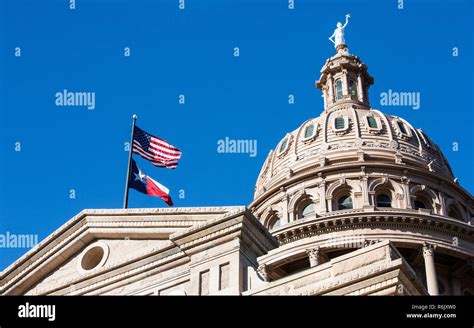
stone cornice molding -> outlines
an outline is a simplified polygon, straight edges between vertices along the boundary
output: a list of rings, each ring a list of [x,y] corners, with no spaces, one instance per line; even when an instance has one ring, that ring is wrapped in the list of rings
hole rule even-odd
[[[251,245],[257,246],[262,253],[277,246],[277,242],[274,238],[251,213],[248,209],[247,210],[220,218],[209,220],[207,224],[194,227],[184,231],[171,235],[170,240],[183,250],[202,244],[209,242],[225,235],[229,238],[239,237],[241,239],[248,239]],[[249,229],[248,226],[253,226],[253,229]],[[232,232],[237,234],[231,236]]]
[[[21,293],[21,289],[30,288],[25,282],[39,279],[48,273],[46,268],[57,267],[71,256],[95,239],[106,237],[112,234],[116,239],[125,238],[132,233],[135,237],[143,234],[145,239],[151,236],[165,238],[171,236],[180,236],[179,230],[193,232],[208,224],[212,226],[216,222],[228,221],[240,214],[245,213],[245,217],[252,217],[255,224],[260,224],[246,208],[242,206],[234,207],[198,208],[144,209],[96,210],[84,210],[71,219],[6,269],[0,275],[0,294],[10,293]],[[164,245],[147,251],[142,254],[134,254],[134,259],[126,259],[113,267],[139,261],[142,256],[149,258],[172,248],[186,256],[171,240]],[[104,268],[104,270],[84,275],[83,279],[90,279],[114,268]],[[272,236],[260,226],[260,230],[267,234],[268,240],[274,240]],[[219,232],[224,235],[230,232],[229,227]],[[208,240],[214,237],[210,234]],[[162,215],[162,220],[158,217]],[[177,233],[171,235],[173,231]]]
[[[425,231],[436,232],[444,234],[450,238],[455,236],[463,238],[472,244],[474,240],[474,227],[463,222],[441,216],[424,214],[413,210],[391,211],[377,211],[365,212],[361,209],[352,211],[299,220],[287,225],[273,231],[274,235],[281,245],[293,242],[307,237],[329,233],[337,231],[361,229],[369,227],[374,228],[383,228],[387,230],[387,239],[389,234],[394,236],[398,235],[402,236],[405,233],[398,231],[401,228],[405,228],[414,232]],[[461,251],[464,245],[453,245],[452,249]],[[474,252],[474,250],[465,249],[464,253]],[[423,236],[420,240],[427,237]]]

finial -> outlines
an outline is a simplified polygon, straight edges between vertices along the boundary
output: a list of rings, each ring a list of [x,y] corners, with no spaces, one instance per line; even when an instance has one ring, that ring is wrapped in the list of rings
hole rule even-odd
[[[134,121],[137,120],[138,116],[135,114],[134,113],[132,117]]]
[[[344,25],[340,22],[337,23],[337,26],[333,34],[329,39],[334,45],[336,50],[338,53],[345,49],[347,51],[347,47],[345,43],[344,33],[350,17],[351,17],[349,13],[345,15],[346,20]]]

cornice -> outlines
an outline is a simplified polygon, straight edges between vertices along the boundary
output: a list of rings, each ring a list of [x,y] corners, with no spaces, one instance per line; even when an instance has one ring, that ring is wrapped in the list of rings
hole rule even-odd
[[[474,227],[468,224],[452,219],[435,215],[429,215],[409,210],[380,212],[382,211],[365,211],[361,209],[342,213],[341,212],[299,220],[284,226],[272,232],[281,245],[283,245],[312,236],[321,235],[337,231],[353,231],[363,228],[383,228],[392,233],[403,235],[405,233],[396,230],[403,228],[416,232],[419,231],[428,231],[441,233],[451,237],[457,236],[463,238],[472,243],[474,242]],[[452,248],[454,249],[461,250],[461,246]],[[467,250],[464,251],[473,253],[473,249]]]
[[[193,224],[204,225],[209,221],[213,222],[214,218],[208,215],[217,216],[216,220],[223,219],[246,210],[244,206],[234,206],[230,207],[222,207],[154,209],[125,209],[107,210],[103,209],[95,210],[86,209],[80,212],[7,268],[0,275],[0,294],[9,293],[15,288],[23,284],[33,276],[44,275],[49,273],[45,271],[48,266],[57,266],[75,253],[91,241],[105,235],[112,233],[119,239],[121,234],[125,238],[132,233],[134,235],[143,235],[149,237],[150,233],[156,235],[160,229],[164,228],[183,229],[183,230],[192,229]],[[158,248],[148,252],[159,252],[172,246],[168,245],[164,248]],[[123,264],[138,259],[124,259]],[[190,217],[183,219],[183,214]],[[156,215],[164,217],[159,220]],[[168,234],[172,232],[163,232],[162,234]],[[142,254],[145,256],[153,254]]]

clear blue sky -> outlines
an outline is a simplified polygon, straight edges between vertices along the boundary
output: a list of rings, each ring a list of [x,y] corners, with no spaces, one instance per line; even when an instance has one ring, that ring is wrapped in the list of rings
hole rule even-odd
[[[361,57],[375,78],[370,94],[372,106],[390,114],[402,116],[415,126],[423,128],[443,150],[461,184],[472,193],[474,189],[473,173],[473,0],[447,1],[405,0],[404,10],[397,9],[397,1],[322,1],[296,0],[295,10],[287,10],[287,0],[250,0],[246,1],[188,0],[184,11],[178,9],[178,0],[164,1],[76,0],[76,10],[69,10],[67,0],[0,0],[0,233],[38,234],[40,241],[84,208],[118,208],[122,206],[127,160],[124,144],[129,138],[132,113],[138,114],[140,127],[165,139],[184,151],[178,170],[159,169],[138,157],[137,164],[153,178],[170,188],[176,206],[248,205],[252,200],[255,181],[267,154],[287,132],[296,129],[304,120],[320,115],[323,105],[320,92],[313,87],[321,67],[334,50],[327,38],[347,12],[353,14],[345,35],[351,52]],[[380,93],[388,90],[421,92],[421,107],[417,112],[408,107],[380,107]],[[96,109],[55,106],[55,93],[63,90],[95,92]],[[258,140],[258,155],[252,158],[247,154],[218,154],[217,140],[225,138]],[[130,190],[130,207],[162,207],[167,205],[159,199]],[[28,250],[0,248],[0,270]],[[131,47],[131,57],[123,57],[123,47]],[[288,94],[295,94],[295,105],[288,105]],[[240,58],[233,57],[233,47],[240,47]],[[452,57],[452,47],[459,47],[459,57]],[[459,142],[459,152],[452,152],[452,142]],[[185,94],[185,106],[178,103],[179,94]],[[180,189],[186,191],[184,200],[177,197]],[[21,57],[14,57],[16,47],[21,47]],[[21,152],[15,152],[15,142],[21,142]],[[70,199],[69,189],[75,189],[76,199]]]

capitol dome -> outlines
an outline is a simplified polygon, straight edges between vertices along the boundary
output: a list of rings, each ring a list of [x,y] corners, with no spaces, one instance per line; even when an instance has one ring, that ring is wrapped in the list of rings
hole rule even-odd
[[[277,279],[378,241],[389,240],[410,263],[431,294],[454,293],[449,271],[450,266],[462,266],[474,257],[472,219],[474,215],[473,197],[458,184],[448,163],[440,149],[422,129],[414,127],[403,118],[386,114],[369,105],[369,88],[375,81],[358,56],[350,54],[346,45],[340,45],[335,56],[328,59],[322,68],[316,86],[324,95],[324,110],[320,116],[306,121],[297,129],[286,134],[268,155],[258,176],[254,192],[254,200],[249,206],[254,214],[279,242],[280,246],[265,256],[260,263],[268,279]],[[423,269],[419,255],[433,254],[436,248],[436,262]],[[466,277],[461,283],[471,294],[473,286]]]
[[[268,189],[298,172],[304,171],[316,166],[322,167],[330,165],[334,166],[375,162],[400,165],[405,168],[410,167],[431,172],[450,181],[454,178],[450,167],[438,146],[420,129],[415,128],[403,118],[382,113],[381,111],[370,107],[368,99],[368,90],[374,79],[367,73],[367,68],[358,57],[345,53],[339,53],[327,61],[321,71],[321,76],[315,85],[323,91],[325,103],[325,111],[318,117],[307,120],[297,129],[288,133],[268,155],[257,180],[254,198],[258,198]],[[328,86],[334,84],[333,89]]]

